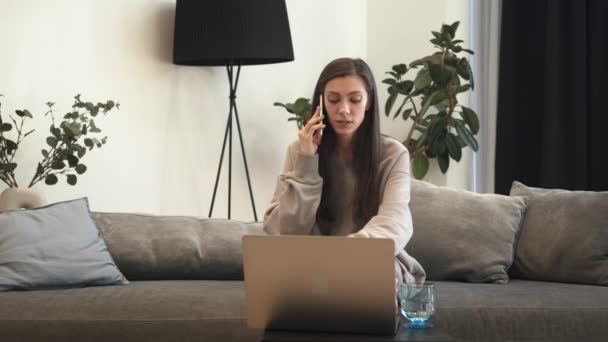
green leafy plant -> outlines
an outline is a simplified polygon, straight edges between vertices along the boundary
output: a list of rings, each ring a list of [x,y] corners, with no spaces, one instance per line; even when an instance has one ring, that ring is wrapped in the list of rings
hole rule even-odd
[[[425,176],[429,168],[429,159],[436,158],[441,171],[447,172],[451,158],[457,162],[461,160],[463,147],[470,146],[474,151],[478,151],[478,143],[475,137],[479,130],[479,118],[473,110],[458,103],[457,95],[474,89],[473,73],[466,57],[459,57],[460,53],[474,54],[471,50],[462,48],[463,41],[454,38],[460,22],[456,22],[450,25],[442,25],[440,32],[432,31],[433,37],[430,41],[439,51],[414,61],[409,64],[397,64],[387,73],[393,77],[381,81],[388,85],[388,97],[385,106],[385,115],[412,121],[412,126],[403,144],[408,148],[412,162],[412,170],[415,178],[420,179]],[[413,70],[417,70],[415,79],[407,79],[406,75]],[[402,101],[393,113],[393,108],[398,99]]]
[[[461,160],[463,148],[470,146],[474,151],[478,151],[478,143],[475,137],[479,130],[479,119],[474,110],[458,103],[457,95],[474,89],[473,74],[467,57],[460,57],[462,53],[473,54],[473,51],[462,47],[463,40],[454,39],[460,22],[455,22],[450,25],[442,25],[440,31],[432,31],[433,37],[430,41],[439,51],[414,61],[408,65],[403,63],[395,65],[386,73],[392,76],[381,81],[388,85],[388,96],[385,106],[385,116],[411,121],[411,127],[403,143],[409,150],[414,178],[421,179],[427,174],[430,164],[429,159],[436,158],[441,171],[447,173],[451,158],[457,162]],[[297,122],[299,130],[303,125],[304,121],[311,113],[312,107],[308,98],[298,98],[295,102],[286,104],[275,102],[274,105],[283,107],[293,116],[287,120]],[[417,70],[415,77],[408,79],[409,74],[413,74]],[[401,101],[393,112],[397,100]]]
[[[312,108],[312,104],[310,103],[310,99],[304,98],[299,98],[293,103],[288,103],[284,104],[276,101],[273,105],[282,107],[286,109],[288,113],[293,114],[293,116],[287,119],[289,121],[295,121],[299,130],[304,126],[306,118],[311,114]]]
[[[119,103],[110,100],[103,103],[84,102],[80,99],[80,95],[76,95],[72,110],[64,115],[62,120],[56,124],[53,108],[54,103],[46,102],[48,109],[44,116],[51,116],[50,134],[46,139],[47,147],[41,150],[42,157],[28,186],[31,187],[43,180],[48,185],[55,185],[58,181],[58,175],[65,175],[68,184],[73,185],[77,184],[77,177],[86,172],[87,166],[81,162],[87,152],[100,147],[106,143],[108,137],[98,138],[97,134],[101,132],[94,120],[101,112],[104,116],[114,108],[119,109]],[[27,136],[34,132],[34,130],[24,131],[24,122],[28,119],[32,119],[33,115],[27,110],[16,110],[17,120],[13,116],[9,116],[13,124],[5,121],[2,115],[0,102],[0,180],[10,187],[19,187],[15,175],[15,171],[18,166],[14,159],[20,145]],[[16,133],[16,139],[11,139],[7,136],[13,129]]]

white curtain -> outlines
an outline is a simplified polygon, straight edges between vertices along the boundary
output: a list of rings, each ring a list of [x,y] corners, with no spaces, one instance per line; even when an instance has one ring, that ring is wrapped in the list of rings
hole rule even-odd
[[[481,193],[494,192],[494,170],[498,81],[501,15],[502,0],[470,0],[470,11],[471,25],[470,34],[471,48],[476,52],[471,58],[471,65],[475,78],[475,87],[470,99],[472,108],[476,110],[480,120],[480,130],[477,136],[479,143],[479,150],[473,157],[473,164],[470,183],[473,191]]]

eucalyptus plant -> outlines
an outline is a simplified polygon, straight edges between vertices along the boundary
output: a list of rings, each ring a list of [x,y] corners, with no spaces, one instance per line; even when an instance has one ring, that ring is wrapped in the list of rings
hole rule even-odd
[[[385,106],[385,113],[395,119],[399,117],[406,121],[411,120],[411,127],[403,144],[408,148],[412,162],[412,170],[415,178],[420,179],[425,176],[429,168],[429,159],[436,157],[440,170],[444,173],[448,170],[451,158],[457,162],[461,160],[463,147],[470,146],[474,151],[478,151],[478,143],[475,137],[479,130],[479,120],[475,111],[458,103],[457,95],[474,89],[473,75],[468,59],[459,55],[463,53],[474,54],[471,50],[462,47],[463,40],[455,39],[459,21],[449,25],[442,25],[440,31],[432,31],[433,37],[430,41],[439,51],[414,61],[409,64],[398,64],[393,66],[391,71],[387,72],[391,77],[381,81],[388,85],[388,97]],[[407,79],[406,75],[416,72],[414,79]],[[397,100],[401,101],[397,109],[393,112]]]
[[[73,185],[77,183],[78,175],[83,175],[87,170],[87,166],[81,162],[87,152],[103,146],[107,141],[107,137],[100,138],[96,135],[101,132],[94,120],[100,113],[105,115],[115,108],[119,110],[119,103],[110,100],[103,103],[84,102],[77,94],[71,111],[64,115],[62,120],[56,122],[53,102],[46,102],[48,109],[44,116],[50,116],[51,120],[50,133],[46,140],[47,146],[41,150],[42,159],[38,164],[28,188],[43,180],[48,185],[55,185],[58,181],[58,175],[64,175],[68,184]],[[31,112],[25,109],[15,111],[17,118],[9,116],[13,124],[5,121],[2,115],[0,102],[0,180],[10,187],[19,187],[18,183],[15,177],[15,171],[18,165],[14,160],[17,150],[25,138],[35,130],[24,131],[24,122],[28,119],[33,119]],[[17,139],[10,139],[7,134],[14,130]]]

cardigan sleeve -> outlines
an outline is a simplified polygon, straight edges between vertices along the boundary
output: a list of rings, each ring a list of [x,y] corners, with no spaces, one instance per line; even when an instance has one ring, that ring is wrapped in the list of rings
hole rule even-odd
[[[377,215],[371,218],[367,224],[357,232],[349,235],[351,237],[376,238],[391,238],[395,243],[395,255],[398,255],[405,247],[413,233],[413,228],[412,219],[409,207],[411,178],[410,177],[410,164],[408,151],[404,148],[399,154],[393,166],[389,171],[381,198]]]
[[[274,193],[270,204],[264,215],[263,228],[266,233],[277,235],[283,234],[304,235],[311,235],[316,222],[316,212],[320,203],[323,181],[318,172],[318,155],[308,156],[299,153],[297,140],[288,147],[282,171],[278,178]]]

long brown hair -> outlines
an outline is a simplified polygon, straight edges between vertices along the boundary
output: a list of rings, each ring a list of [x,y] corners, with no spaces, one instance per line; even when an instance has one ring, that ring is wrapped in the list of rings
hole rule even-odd
[[[329,63],[322,71],[315,87],[312,99],[312,109],[316,108],[319,104],[319,95],[323,93],[328,82],[334,78],[357,75],[364,81],[368,97],[368,102],[363,121],[355,133],[353,140],[353,163],[356,180],[355,192],[353,206],[353,222],[366,223],[377,214],[380,200],[378,177],[380,145],[379,115],[377,90],[375,80],[371,70],[367,64],[362,59],[340,58]],[[333,189],[330,168],[330,159],[335,158],[336,136],[334,129],[324,118],[326,125],[323,131],[322,141],[318,149],[319,159],[319,173],[323,180],[323,186],[321,200],[316,216],[318,222],[322,220],[330,223],[335,221],[335,211],[330,201],[332,197],[330,193]],[[321,233],[328,236],[331,232],[326,227],[321,227]]]

